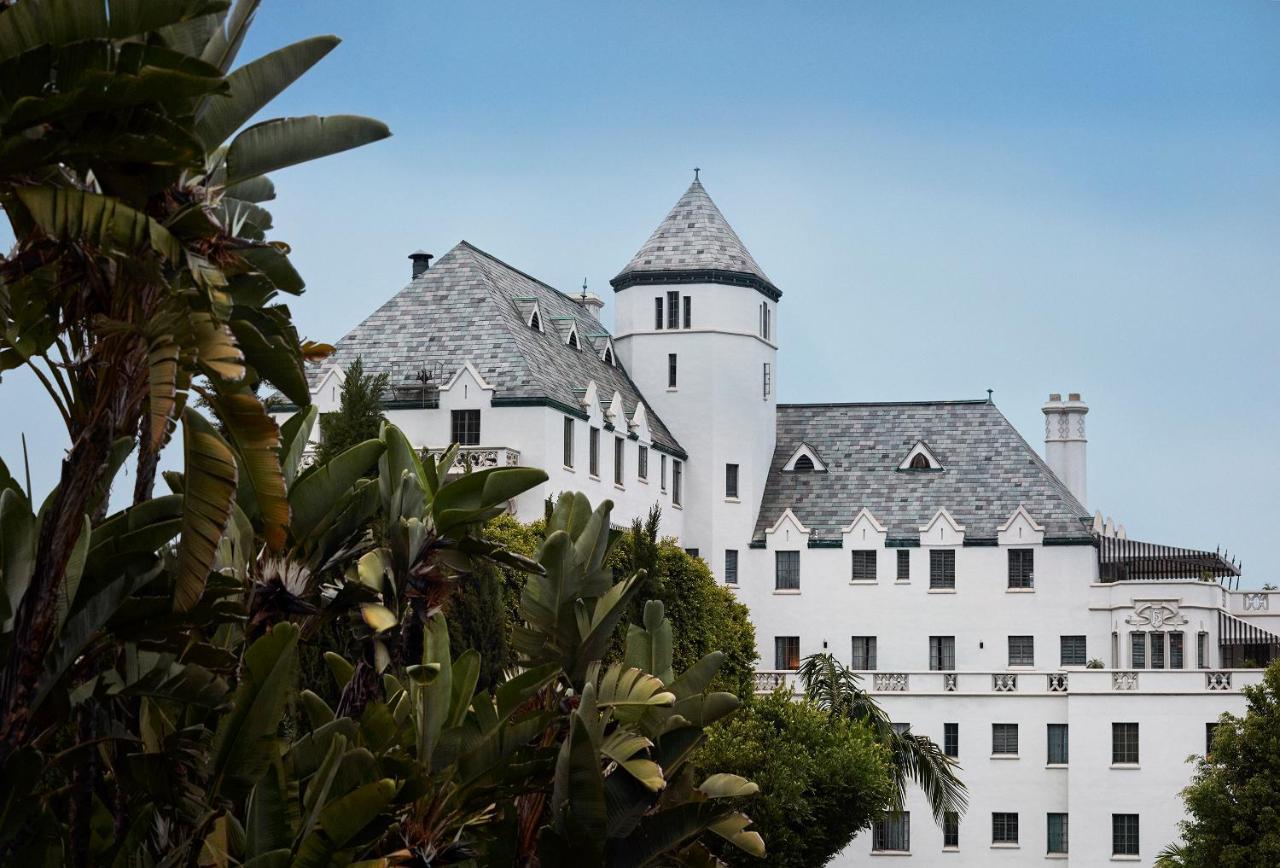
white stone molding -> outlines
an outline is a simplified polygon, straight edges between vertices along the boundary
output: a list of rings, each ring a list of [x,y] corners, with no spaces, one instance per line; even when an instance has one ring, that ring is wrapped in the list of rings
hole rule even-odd
[[[997,543],[1002,546],[1015,546],[1038,545],[1043,543],[1045,528],[1036,522],[1023,505],[1019,505],[1006,522],[997,528]]]
[[[803,525],[788,506],[771,527],[765,531],[766,537],[766,547],[770,549],[785,548],[789,549],[798,546],[806,546],[811,533],[810,529]]]
[[[1179,601],[1173,600],[1144,600],[1134,599],[1134,613],[1125,618],[1125,623],[1135,627],[1157,630],[1186,625],[1188,620],[1182,615],[1179,609]]]
[[[816,452],[807,444],[801,443],[788,459],[783,468],[784,472],[793,472],[795,469],[795,463],[802,456],[807,456],[813,464],[815,472],[826,472],[826,465],[821,461]]]
[[[1112,673],[1112,689],[1118,691],[1136,691],[1138,688],[1138,673],[1135,671],[1118,671]]]
[[[920,542],[922,546],[958,546],[963,544],[965,533],[965,527],[957,522],[946,509],[942,508],[937,511],[929,523],[920,527]]]
[[[992,688],[993,692],[1016,692],[1018,689],[1018,675],[1015,673],[992,673]]]
[[[865,506],[857,514],[851,523],[842,529],[844,548],[884,548],[887,538],[887,530]]]
[[[909,692],[909,673],[873,673],[873,686],[876,691],[883,692]]]
[[[1064,693],[1068,692],[1069,680],[1068,673],[1063,672],[1047,674],[1047,688],[1048,692]]]
[[[1267,611],[1269,606],[1269,594],[1265,593],[1251,593],[1244,593],[1243,606],[1244,610]]]
[[[943,690],[949,692],[955,692],[958,688],[958,673],[944,673],[943,680]]]
[[[1232,689],[1232,684],[1231,673],[1226,671],[1205,672],[1206,690],[1211,691],[1228,691]]]

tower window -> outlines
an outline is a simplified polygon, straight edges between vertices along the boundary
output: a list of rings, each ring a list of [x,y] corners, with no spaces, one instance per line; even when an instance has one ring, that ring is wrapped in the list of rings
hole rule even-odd
[[[666,327],[669,329],[679,329],[679,312],[680,296],[678,291],[669,291],[667,294],[667,310]]]
[[[648,480],[648,447],[644,445],[638,445],[638,451],[637,474],[638,479],[643,480]]]
[[[672,501],[673,505],[680,506],[682,503],[682,466],[681,462],[677,460],[673,460],[672,477]]]
[[[739,464],[726,464],[726,471],[725,494],[726,498],[738,498],[739,494],[738,478],[739,476]]]
[[[731,585],[738,585],[738,550],[725,550],[724,575],[725,583]]]
[[[614,483],[618,486],[622,486],[624,482],[624,467],[625,445],[626,441],[622,438],[615,438],[614,455]]]
[[[462,446],[474,446],[480,444],[480,409],[454,410],[451,414],[451,430],[452,442]]]
[[[672,353],[668,355],[668,388],[677,388],[677,354]]]
[[[910,552],[906,549],[899,549],[897,552],[897,570],[896,577],[898,581],[909,581],[910,577]]]
[[[654,330],[660,330],[663,328],[663,298],[660,296],[654,298],[655,314]]]
[[[667,455],[660,455],[660,490],[665,493],[667,490]]]
[[[691,329],[691,297],[686,295],[687,296],[683,296],[683,329]]]
[[[771,393],[771,364],[767,362],[763,363],[762,384],[762,395],[763,399],[767,399]]]
[[[599,449],[600,429],[595,427],[591,427],[589,435],[589,472],[591,476],[599,478]]]
[[[565,416],[563,426],[563,463],[565,467],[572,469],[574,466],[574,419]]]
[[[793,464],[793,470],[796,472],[813,472],[815,468],[812,459],[807,455],[800,455]]]

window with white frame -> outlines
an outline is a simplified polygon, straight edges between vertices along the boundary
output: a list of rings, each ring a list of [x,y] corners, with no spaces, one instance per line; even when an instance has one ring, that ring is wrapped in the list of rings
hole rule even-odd
[[[727,549],[725,552],[724,570],[725,584],[734,585],[738,584],[738,550]]]
[[[451,430],[452,442],[461,446],[474,446],[480,444],[480,410],[476,409],[451,410]]]
[[[1112,722],[1112,763],[1118,765],[1131,765],[1139,763],[1139,724],[1135,722]]]
[[[775,590],[800,590],[800,552],[796,550],[775,551]]]
[[[1113,855],[1120,856],[1139,855],[1139,814],[1112,814]]]
[[[1208,640],[1209,637],[1207,631],[1201,631],[1197,633],[1197,668],[1206,669],[1210,667],[1208,649],[1209,645]]]
[[[1146,668],[1146,633],[1139,631],[1135,631],[1130,634],[1130,667],[1134,669],[1142,669]]]
[[[992,812],[992,843],[996,845],[1010,845],[1019,843],[1019,816],[1017,812]]]
[[[1034,568],[1034,550],[1026,548],[1008,550],[1008,588],[1013,589],[1029,589],[1033,588]]]
[[[1019,752],[1019,742],[1018,723],[992,723],[992,755],[1001,756],[1016,756]]]
[[[1166,634],[1162,631],[1151,631],[1149,635],[1150,668],[1155,669],[1164,669],[1166,656],[1165,637]]]

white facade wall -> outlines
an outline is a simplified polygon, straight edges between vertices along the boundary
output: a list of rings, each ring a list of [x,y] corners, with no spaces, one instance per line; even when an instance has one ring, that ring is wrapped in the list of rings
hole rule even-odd
[[[776,334],[777,304],[748,287],[712,284],[631,285],[615,294],[615,346],[620,360],[646,398],[691,456],[685,468],[683,546],[698,550],[716,575],[723,576],[725,550],[734,549],[742,559],[751,537],[774,446],[776,426],[776,344],[761,335],[760,305],[768,306],[772,334]],[[663,298],[665,312],[669,291],[691,299],[691,328],[665,329],[655,329],[655,298]],[[738,465],[738,497],[726,497],[726,467],[729,463]],[[668,387],[668,354],[677,355],[677,386]],[[764,365],[769,365],[769,391],[764,390]]]

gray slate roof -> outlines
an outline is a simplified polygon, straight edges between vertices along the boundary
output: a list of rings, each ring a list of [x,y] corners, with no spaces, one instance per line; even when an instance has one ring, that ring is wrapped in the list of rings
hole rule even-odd
[[[715,270],[751,275],[771,285],[769,280],[708,194],[699,180],[695,180],[615,280],[629,274],[649,272]]]
[[[546,399],[579,409],[582,391],[594,379],[601,403],[607,405],[616,390],[621,394],[627,419],[641,401],[640,393],[620,363],[611,366],[599,358],[609,333],[587,308],[559,291],[463,241],[335,344],[333,356],[308,371],[313,385],[333,363],[345,367],[360,356],[367,373],[390,372],[391,387],[416,381],[416,374],[424,368],[448,379],[468,359],[495,389],[495,399]],[[645,409],[654,444],[683,456],[682,448],[651,406]],[[528,326],[516,299],[537,299],[543,327],[541,332]],[[567,347],[555,323],[559,317],[575,321],[582,349]]]
[[[920,529],[943,507],[965,528],[966,540],[995,539],[998,529],[1021,504],[1045,530],[1047,538],[1090,540],[1089,514],[998,409],[987,401],[947,401],[941,402],[777,405],[777,441],[754,534],[760,540],[787,507],[812,531],[812,538],[837,539],[864,506],[887,528],[889,539],[918,538]],[[916,442],[923,439],[946,471],[899,471],[898,466]],[[782,472],[782,467],[801,443],[807,443],[823,460],[828,472]]]

